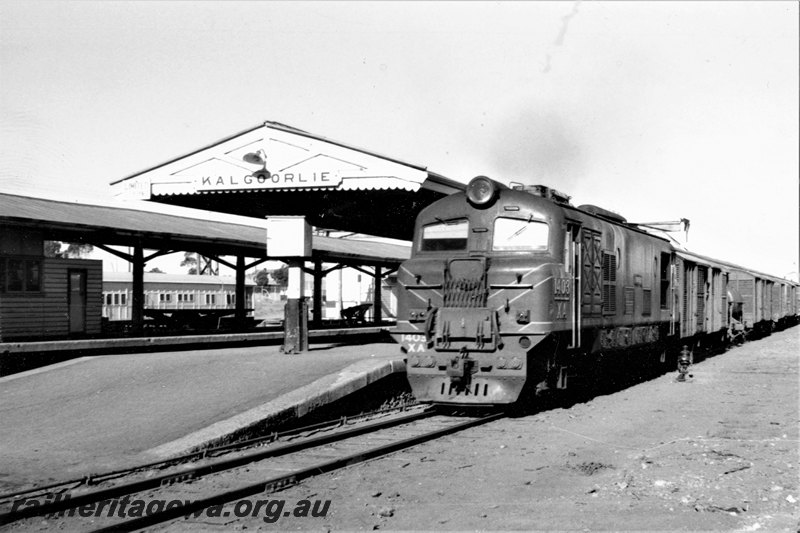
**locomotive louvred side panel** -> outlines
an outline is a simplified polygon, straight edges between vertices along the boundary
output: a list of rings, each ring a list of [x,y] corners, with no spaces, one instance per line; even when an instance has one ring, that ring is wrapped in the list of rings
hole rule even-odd
[[[582,233],[582,265],[583,269],[582,276],[582,315],[587,316],[601,316],[603,299],[602,288],[602,246],[600,233],[589,229],[583,228]]]
[[[617,265],[616,256],[613,254],[602,252],[602,281],[603,285],[602,296],[602,306],[603,314],[616,314],[616,277]]]
[[[632,287],[626,287],[623,292],[624,292],[624,315],[630,315],[634,314],[635,310],[635,289]]]

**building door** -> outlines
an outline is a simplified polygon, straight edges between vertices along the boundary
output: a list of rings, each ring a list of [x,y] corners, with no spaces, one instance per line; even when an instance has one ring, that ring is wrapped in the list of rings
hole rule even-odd
[[[85,333],[86,329],[86,312],[87,302],[86,279],[87,274],[85,270],[68,270],[68,291],[69,333]]]

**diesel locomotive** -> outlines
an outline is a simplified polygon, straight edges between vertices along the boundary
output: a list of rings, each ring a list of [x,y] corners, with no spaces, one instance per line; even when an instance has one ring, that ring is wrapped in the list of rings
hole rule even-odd
[[[470,182],[465,192],[453,194],[428,206],[416,218],[412,256],[398,270],[398,321],[393,336],[407,357],[407,375],[414,395],[420,401],[448,404],[513,404],[526,392],[567,387],[573,377],[593,373],[601,360],[619,357],[651,358],[656,365],[676,360],[681,347],[713,341],[721,342],[765,322],[797,321],[797,284],[676,249],[668,240],[627,222],[622,216],[593,205],[572,206],[569,196],[543,185],[508,187],[481,175]]]

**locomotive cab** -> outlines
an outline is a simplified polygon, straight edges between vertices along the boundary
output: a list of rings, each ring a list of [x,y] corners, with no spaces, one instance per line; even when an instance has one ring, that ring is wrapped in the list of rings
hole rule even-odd
[[[481,176],[472,180],[465,193],[451,195],[423,210],[416,221],[412,257],[401,266],[398,276],[401,292],[398,301],[398,325],[393,335],[407,355],[407,374],[414,393],[419,400],[441,403],[501,404],[515,402],[530,375],[545,375],[548,363],[533,356],[538,345],[553,332],[555,323],[566,324],[572,313],[567,302],[573,285],[564,272],[563,258],[566,228],[562,209],[550,200],[519,190],[510,189]]]

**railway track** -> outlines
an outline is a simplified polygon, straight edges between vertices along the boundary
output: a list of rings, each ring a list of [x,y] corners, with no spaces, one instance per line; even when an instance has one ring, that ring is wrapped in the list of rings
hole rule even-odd
[[[125,481],[92,491],[59,496],[39,494],[39,505],[22,507],[0,514],[0,525],[43,517],[75,522],[76,527],[82,530],[109,531],[132,531],[183,517],[197,517],[204,509],[232,502],[255,495],[266,495],[298,483],[307,478],[387,455],[412,446],[502,418],[504,413],[495,412],[467,417],[445,416],[432,409],[417,408],[411,412],[374,422],[357,424],[349,428],[319,429],[320,434],[290,442],[285,442],[234,452],[231,456],[203,462],[198,465],[183,465],[165,474],[155,475],[151,472],[132,481]],[[117,502],[134,494],[143,501],[179,501],[180,505],[165,509],[158,509],[133,519],[117,518],[114,514],[98,512],[82,518],[76,509],[101,509],[102,502]]]

